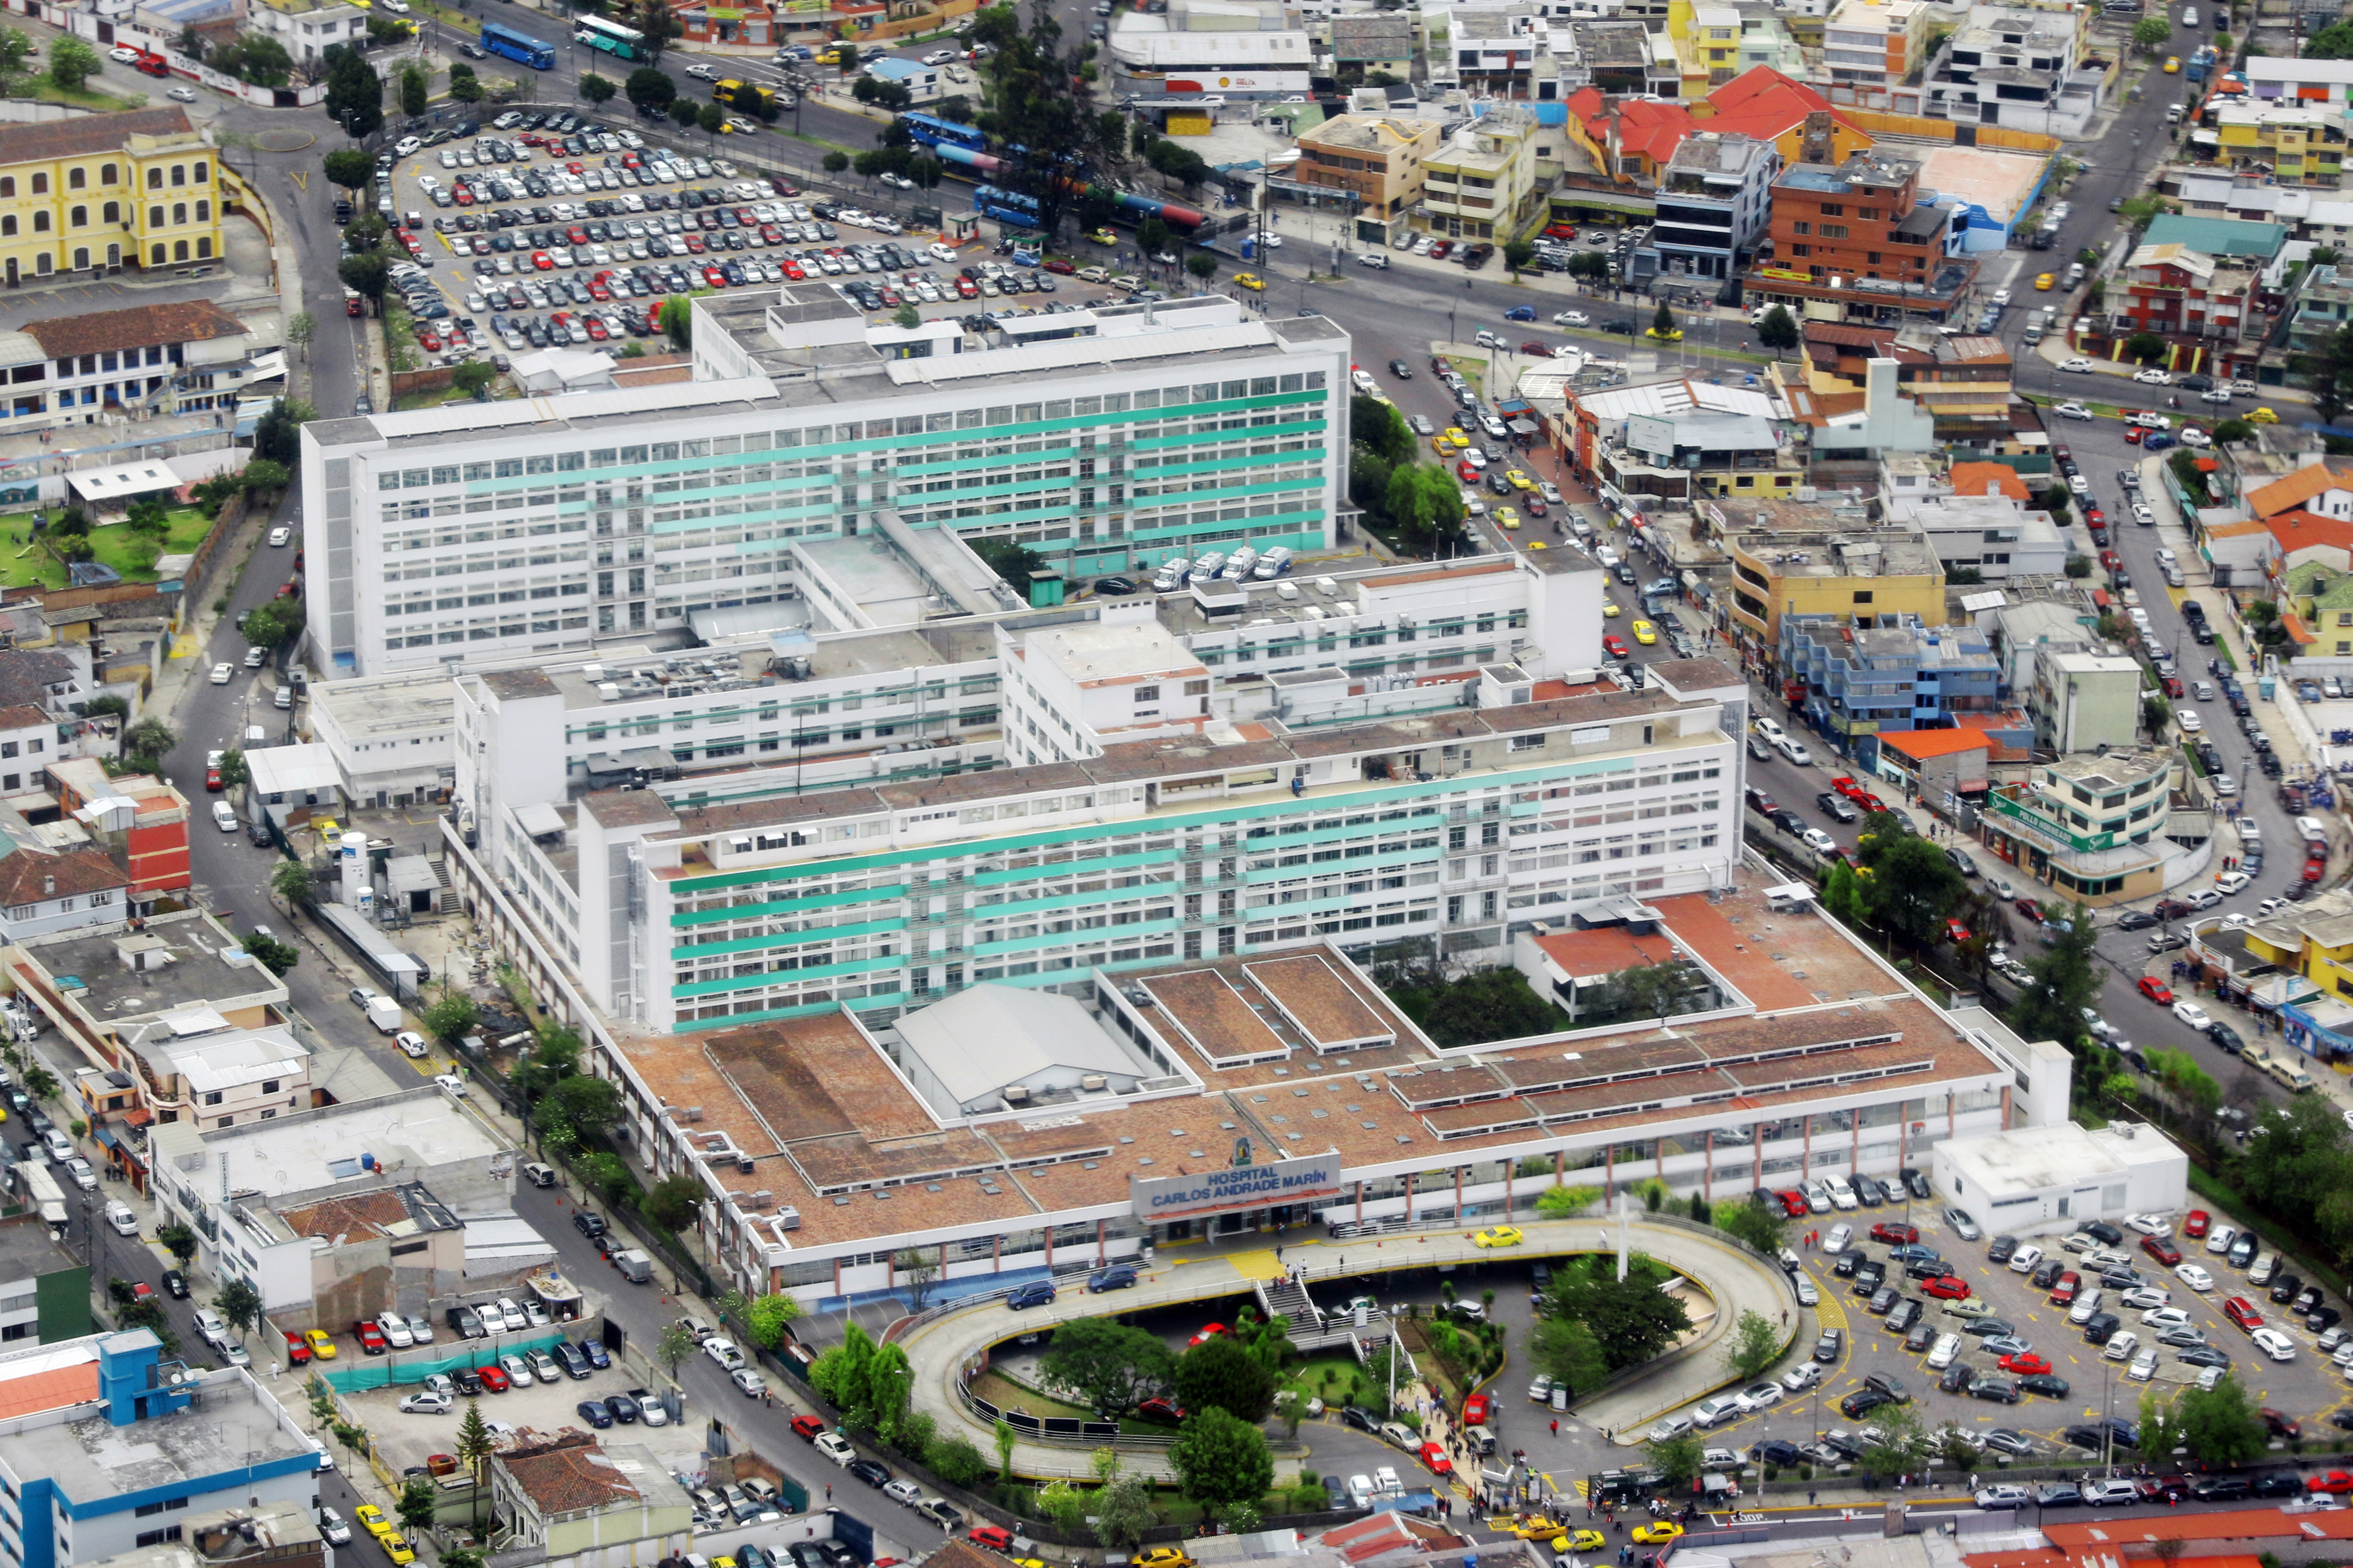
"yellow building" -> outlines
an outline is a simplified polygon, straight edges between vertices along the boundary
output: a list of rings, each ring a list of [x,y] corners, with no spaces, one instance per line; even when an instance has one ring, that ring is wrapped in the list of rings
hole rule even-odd
[[[1693,0],[1670,0],[1667,29],[1683,75],[1683,99],[1690,102],[1704,100],[1712,88],[1725,84],[1740,73],[1743,23],[1740,10],[1735,5],[1712,3],[1694,4]]]
[[[2338,186],[2345,139],[2341,107],[2318,103],[2248,103],[2226,100],[2215,112],[2216,127],[2213,132],[2221,160],[2233,168],[2270,168],[2280,182],[2335,189]],[[2203,138],[2211,133],[2199,131],[2194,137]]]
[[[1424,164],[1439,146],[1441,128],[1438,121],[1383,116],[1342,115],[1300,134],[1297,143],[1301,155],[1292,175],[1298,183],[1352,192],[1362,200],[1364,212],[1386,219],[1398,217],[1420,202],[1424,189]]]
[[[1533,115],[1514,107],[1490,110],[1440,142],[1422,160],[1423,200],[1417,212],[1419,226],[1442,237],[1497,239],[1515,232],[1520,216],[1535,195],[1536,121]]]
[[[0,264],[8,288],[27,279],[125,267],[155,269],[219,259],[224,190],[216,151],[208,134],[194,128],[183,110],[177,107],[0,126]]]
[[[1916,616],[1925,626],[1942,626],[1947,619],[1944,574],[1925,535],[1914,530],[1892,528],[1795,532],[1769,528],[1730,532],[1721,541],[1734,569],[1728,608],[1739,641],[1769,656],[1778,647],[1780,622],[1785,616],[1831,616],[1866,629],[1897,615]],[[1726,509],[1736,521],[1749,507],[1745,498]]]

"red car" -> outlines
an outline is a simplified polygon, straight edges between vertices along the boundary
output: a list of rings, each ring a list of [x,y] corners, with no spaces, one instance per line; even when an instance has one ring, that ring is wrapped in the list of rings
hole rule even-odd
[[[790,1424],[790,1428],[794,1434],[806,1441],[813,1442],[816,1437],[827,1429],[827,1423],[821,1418],[813,1415],[803,1415],[795,1417]]]
[[[2353,1472],[2335,1468],[2323,1475],[2316,1475],[2307,1480],[2307,1489],[2312,1492],[2342,1495],[2353,1492]]]
[[[1228,1332],[1227,1327],[1220,1322],[1210,1322],[1190,1338],[1187,1348],[1198,1345],[1212,1338],[1223,1336]]]
[[[2201,1209],[2193,1209],[2185,1215],[2180,1230],[2184,1237],[2191,1238],[2202,1238],[2208,1234],[2211,1222],[2210,1215]]]
[[[2144,976],[2137,982],[2137,989],[2146,997],[2161,1005],[2169,1005],[2176,1000],[2168,986],[2162,981],[2154,976]]]
[[[389,1347],[382,1333],[373,1322],[364,1320],[354,1323],[353,1331],[364,1354],[380,1355],[387,1353]]]
[[[1466,459],[1458,462],[1456,470],[1459,479],[1467,484],[1477,484],[1480,470]]]
[[[1621,637],[1614,634],[1604,636],[1603,646],[1605,650],[1611,658],[1623,660],[1630,657],[1627,646]]]
[[[1523,354],[1531,357],[1554,357],[1556,352],[1549,346],[1535,340],[1520,344],[1519,352]]]
[[[2257,1413],[2271,1436],[2292,1441],[2301,1438],[2301,1426],[2297,1420],[2273,1407],[2261,1407]]]
[[[1060,258],[1053,258],[1044,262],[1044,270],[1049,272],[1065,276],[1073,275],[1076,269],[1072,263]]]
[[[2222,1312],[2234,1324],[2248,1331],[2263,1326],[2264,1320],[2257,1308],[2244,1297],[2233,1297],[2223,1302]]]
[[[421,347],[428,353],[438,353],[443,345],[438,334],[428,328],[418,331],[418,342]]]
[[[2040,1354],[2030,1352],[2016,1352],[2000,1357],[1998,1363],[2002,1370],[2021,1375],[2050,1373],[2052,1364]]]
[[[2143,1237],[2140,1245],[2141,1249],[2165,1267],[2171,1268],[2179,1265],[2182,1260],[2182,1253],[2168,1240],[2155,1237]]]
[[[1910,1245],[1919,1242],[1918,1227],[1900,1222],[1883,1221],[1873,1224],[1869,1234],[1873,1240],[1891,1245]]]
[[[1484,1394],[1473,1394],[1465,1400],[1462,1415],[1463,1426],[1483,1426],[1487,1424],[1492,1414],[1492,1405],[1490,1396]]]
[[[220,792],[224,787],[221,777],[220,770],[216,767],[206,767],[204,785],[207,792]]]
[[[977,1543],[1001,1552],[1009,1552],[1012,1546],[1012,1534],[1003,1527],[991,1524],[984,1524],[972,1527],[968,1533],[968,1538]]]
[[[1186,1413],[1166,1397],[1156,1396],[1140,1403],[1135,1413],[1143,1417],[1168,1422],[1172,1424],[1181,1423]]]
[[[306,1364],[312,1359],[311,1350],[307,1342],[295,1333],[288,1332],[282,1334],[286,1342],[289,1364]]]
[[[2178,677],[2169,676],[2162,678],[2161,683],[2168,697],[2179,699],[2184,697],[2185,693],[2183,684]]]
[[[1454,1468],[1442,1445],[1433,1441],[1421,1446],[1419,1456],[1426,1467],[1437,1475],[1445,1476],[1452,1474]]]
[[[1967,926],[1958,920],[1950,919],[1947,920],[1947,933],[1949,941],[1957,945],[1971,940],[1972,934]]]
[[[1786,1190],[1777,1194],[1784,1208],[1788,1218],[1804,1218],[1810,1211],[1807,1199],[1802,1193],[1795,1190]]]
[[[2078,1272],[2071,1270],[2061,1274],[2055,1281],[2049,1299],[2052,1305],[2068,1306],[2073,1302],[2081,1288],[2081,1278]]]
[[[1922,1293],[1929,1297],[1946,1300],[1965,1300],[1973,1293],[1970,1282],[1959,1277],[1947,1275],[1926,1280],[1922,1287]]]
[[[505,1393],[510,1388],[510,1381],[502,1369],[495,1365],[485,1365],[476,1369],[476,1374],[488,1393]]]

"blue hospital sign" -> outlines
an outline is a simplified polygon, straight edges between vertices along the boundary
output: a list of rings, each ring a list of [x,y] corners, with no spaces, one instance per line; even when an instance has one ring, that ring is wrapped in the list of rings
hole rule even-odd
[[[1184,1219],[1211,1213],[1329,1199],[1339,1194],[1341,1161],[1337,1152],[1260,1163],[1211,1168],[1198,1173],[1151,1179],[1131,1177],[1132,1204],[1136,1216],[1148,1221]]]

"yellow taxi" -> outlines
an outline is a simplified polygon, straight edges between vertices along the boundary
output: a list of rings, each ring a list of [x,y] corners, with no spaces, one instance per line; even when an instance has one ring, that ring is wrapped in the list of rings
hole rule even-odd
[[[1471,444],[1470,438],[1464,430],[1458,426],[1449,426],[1444,430],[1440,437],[1451,450],[1461,450],[1467,449]]]
[[[1085,237],[1092,243],[1103,246],[1114,247],[1119,243],[1116,235],[1107,227],[1098,227],[1088,232]]]
[[[1516,531],[1521,527],[1520,518],[1514,509],[1507,506],[1496,509],[1494,515],[1499,525],[1508,531]]]
[[[1515,489],[1523,491],[1533,491],[1535,487],[1535,482],[1522,471],[1514,468],[1506,471],[1504,478]]]
[[[1508,1226],[1498,1226],[1474,1233],[1472,1238],[1476,1247],[1482,1248],[1516,1246],[1524,1239],[1523,1233],[1518,1227]]]
[[[1645,336],[1658,342],[1678,342],[1683,339],[1683,333],[1681,329],[1670,329],[1663,332],[1655,328],[1645,330]]]
[[[2179,57],[2167,57],[2162,68],[2165,74],[2178,74],[2181,68]]]
[[[403,1568],[416,1561],[416,1553],[401,1535],[395,1533],[386,1533],[378,1538],[381,1548],[393,1563]]]
[[[1263,280],[1250,272],[1236,273],[1231,280],[1236,284],[1255,291],[1262,291],[1266,286]]]
[[[1430,445],[1434,453],[1442,459],[1451,458],[1455,449],[1449,445],[1443,435],[1430,437]]]
[[[314,1358],[320,1360],[332,1360],[337,1357],[337,1349],[331,1336],[322,1330],[314,1328],[304,1331],[303,1337]]]
[[[1171,1546],[1159,1546],[1137,1552],[1130,1560],[1134,1568],[1192,1568],[1195,1561],[1178,1548]]]
[[[1650,1544],[1674,1542],[1684,1532],[1682,1525],[1667,1520],[1656,1520],[1640,1526],[1632,1533],[1632,1540],[1638,1543]]]
[[[1552,1540],[1565,1537],[1569,1531],[1570,1526],[1540,1515],[1518,1519],[1500,1519],[1491,1521],[1491,1528],[1501,1533],[1512,1534],[1525,1540]]]
[[[2037,290],[2049,291],[2055,284],[2055,274],[2046,272],[2036,277],[2033,286]]]
[[[1549,547],[1542,541],[1533,540],[1525,542],[1525,548],[1529,551],[1545,551]]]
[[[1653,624],[1646,620],[1637,619],[1631,623],[1631,632],[1637,643],[1647,646],[1654,644],[1657,640],[1656,631]]]
[[[1556,1539],[1553,1549],[1558,1552],[1591,1552],[1606,1550],[1606,1541],[1600,1531],[1580,1529]]]
[[[371,1534],[380,1536],[392,1532],[394,1526],[381,1510],[372,1503],[363,1503],[354,1510],[357,1521]]]
[[[1614,618],[1621,613],[1620,607],[1612,601],[1605,600],[1602,607],[1605,617]]]
[[[2251,423],[2262,425],[2276,424],[2279,416],[2268,407],[2258,406],[2244,416]]]

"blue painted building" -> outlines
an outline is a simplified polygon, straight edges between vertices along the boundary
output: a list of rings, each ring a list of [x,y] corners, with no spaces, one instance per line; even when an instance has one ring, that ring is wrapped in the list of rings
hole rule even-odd
[[[2000,708],[2000,665],[1987,638],[1971,626],[1926,627],[1910,616],[1886,617],[1895,623],[1859,630],[1845,617],[1815,615],[1782,617],[1780,659],[1786,681],[1805,686],[1800,710],[1808,722],[1844,752],[1852,752],[1857,738],[1884,731],[1905,731],[1949,726],[1961,712],[1992,712]]]

